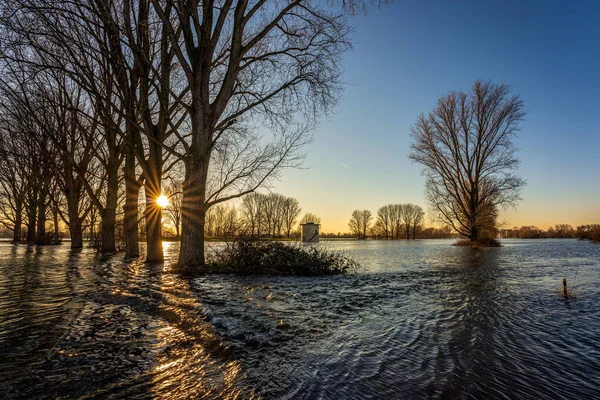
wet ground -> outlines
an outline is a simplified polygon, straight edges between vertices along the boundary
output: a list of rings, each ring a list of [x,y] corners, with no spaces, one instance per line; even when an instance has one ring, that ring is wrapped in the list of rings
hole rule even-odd
[[[362,264],[363,270],[355,275],[320,277],[256,277],[210,276],[186,280],[168,272],[168,266],[123,261],[121,255],[102,257],[87,249],[73,253],[67,246],[38,248],[0,243],[0,398],[313,398],[335,399],[400,398],[600,398],[600,246],[575,240],[504,240],[504,247],[480,251],[451,245],[451,240],[414,242],[354,241],[331,243],[330,247],[344,251]],[[572,284],[574,277],[577,300],[564,301],[558,296],[563,276]],[[169,259],[176,255],[176,245],[164,244]]]

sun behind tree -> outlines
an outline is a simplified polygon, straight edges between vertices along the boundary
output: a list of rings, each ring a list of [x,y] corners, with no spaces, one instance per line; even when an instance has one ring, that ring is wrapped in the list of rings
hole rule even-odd
[[[156,200],[157,205],[162,208],[166,208],[169,204],[169,200],[166,196],[161,194]]]

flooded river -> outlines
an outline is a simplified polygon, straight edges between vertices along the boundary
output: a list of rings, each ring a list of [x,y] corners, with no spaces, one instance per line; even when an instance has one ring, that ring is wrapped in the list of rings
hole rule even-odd
[[[88,249],[75,252],[64,246],[38,248],[0,243],[0,398],[135,398],[197,398],[366,399],[457,398],[581,399],[600,398],[600,245],[574,240],[504,240],[503,247],[479,251],[450,245],[452,241],[430,240],[411,242],[373,241],[345,241],[322,244],[345,252],[363,266],[355,275],[319,277],[258,277],[208,276],[186,280],[167,272],[168,266],[122,261],[122,255],[102,257]],[[575,277],[576,300],[564,301],[558,296],[563,276],[572,284]],[[165,252],[171,260],[176,256],[176,244],[165,243]]]

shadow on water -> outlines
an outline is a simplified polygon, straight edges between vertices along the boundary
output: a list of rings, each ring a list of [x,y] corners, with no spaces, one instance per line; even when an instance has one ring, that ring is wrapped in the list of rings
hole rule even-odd
[[[0,398],[147,398],[151,397],[190,398],[206,395],[221,398],[234,398],[241,391],[233,386],[240,367],[230,356],[228,347],[215,334],[211,325],[203,320],[200,303],[190,292],[188,282],[166,272],[164,264],[147,264],[137,260],[124,262],[119,255],[101,256],[89,250],[72,251],[63,247],[50,249],[44,248],[13,246],[10,250],[11,257],[0,271],[0,295],[2,310],[0,324],[2,359],[0,363]]]

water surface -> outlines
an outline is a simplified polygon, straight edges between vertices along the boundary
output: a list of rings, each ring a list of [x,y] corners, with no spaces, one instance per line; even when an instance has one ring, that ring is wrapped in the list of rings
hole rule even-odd
[[[355,275],[326,277],[257,277],[209,276],[188,280],[166,272],[168,266],[123,261],[121,255],[102,257],[87,249],[75,252],[64,246],[41,248],[0,244],[0,397],[7,398],[259,398],[340,399],[349,398],[600,398],[600,246],[576,240],[505,240],[501,248],[481,250],[450,246],[452,240],[409,241],[348,241],[322,244],[345,252],[361,263],[364,269]],[[574,277],[577,300],[565,301],[558,296],[563,276],[572,284]],[[165,244],[167,254],[173,258],[177,245]]]

